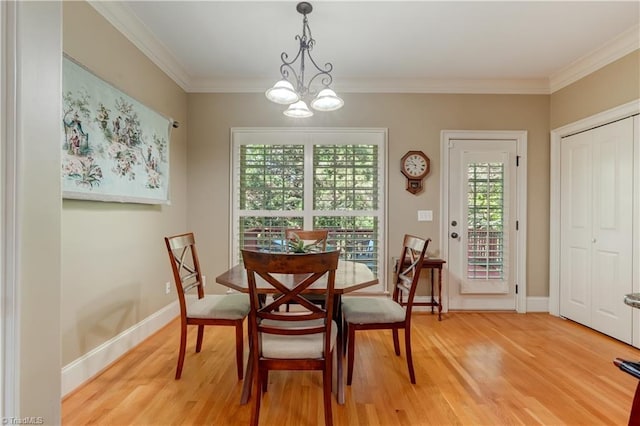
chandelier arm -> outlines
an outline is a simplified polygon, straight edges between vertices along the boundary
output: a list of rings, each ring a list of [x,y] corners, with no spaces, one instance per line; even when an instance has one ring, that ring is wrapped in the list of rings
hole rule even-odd
[[[295,83],[295,87],[298,92],[300,92],[300,85],[301,86],[299,77],[294,68],[288,63],[283,63],[280,67],[280,71],[283,78],[289,80],[290,82],[289,76],[291,73],[291,76]],[[303,94],[299,93],[299,96]]]
[[[307,52],[309,59],[318,71],[309,81],[307,85],[311,86],[311,84],[318,76],[324,76],[320,80],[323,85],[327,87],[332,83],[333,79],[332,75],[330,74],[333,69],[333,65],[327,61],[324,68],[321,68],[315,61],[309,52]]]
[[[281,70],[284,65],[291,67],[291,65],[295,63],[301,55],[304,49],[300,48],[296,55],[291,61],[287,61],[288,57],[288,55],[286,52],[282,52],[281,55],[281,60],[283,63],[281,66]]]
[[[309,81],[309,85],[307,91],[308,94],[314,96],[317,92],[317,90],[310,89],[313,82],[316,78],[319,78],[319,80],[324,87],[327,88],[331,85],[332,81],[332,77],[329,73],[322,71],[314,75]]]

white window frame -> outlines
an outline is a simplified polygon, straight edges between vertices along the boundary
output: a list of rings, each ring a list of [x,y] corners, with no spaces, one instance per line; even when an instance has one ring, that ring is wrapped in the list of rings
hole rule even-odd
[[[231,128],[230,168],[230,203],[229,244],[229,266],[239,264],[239,239],[235,234],[238,228],[240,214],[239,205],[239,192],[236,187],[240,181],[240,146],[253,139],[250,143],[261,144],[280,144],[294,140],[296,144],[305,145],[305,177],[304,206],[313,206],[312,184],[313,180],[313,145],[318,142],[313,138],[318,135],[325,139],[334,135],[336,140],[331,142],[332,145],[353,144],[354,136],[367,141],[362,144],[378,145],[378,168],[379,172],[378,181],[379,208],[373,211],[348,212],[356,216],[377,216],[379,222],[378,276],[379,282],[377,286],[368,288],[367,292],[383,292],[386,287],[386,274],[387,220],[387,157],[387,129],[383,128]],[[277,216],[287,216],[304,217],[304,229],[312,229],[314,212],[307,207],[303,212],[299,211],[286,211],[278,212]],[[257,215],[271,215],[274,211],[252,211]],[[341,141],[341,135],[349,135],[347,141]],[[332,214],[322,214],[328,217]]]

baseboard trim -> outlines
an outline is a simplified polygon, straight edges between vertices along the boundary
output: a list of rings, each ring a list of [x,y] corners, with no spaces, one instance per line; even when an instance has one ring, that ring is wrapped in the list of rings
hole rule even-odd
[[[527,312],[549,312],[549,297],[527,297],[526,302]]]
[[[179,307],[176,300],[168,305],[126,330],[63,367],[61,373],[62,398],[70,393],[105,369],[120,357],[166,325],[179,315]]]

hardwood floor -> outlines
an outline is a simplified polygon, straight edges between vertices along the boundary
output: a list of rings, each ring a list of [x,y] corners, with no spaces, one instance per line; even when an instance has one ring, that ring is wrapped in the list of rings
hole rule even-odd
[[[417,384],[410,385],[405,356],[395,357],[390,331],[371,331],[358,333],[353,384],[346,390],[346,405],[333,404],[335,425],[509,425],[513,424],[574,425],[626,425],[637,381],[611,364],[615,357],[640,360],[640,351],[575,323],[545,314],[485,313],[447,313],[439,323],[436,315],[416,313],[413,320],[412,337]],[[250,405],[239,405],[242,383],[236,379],[233,330],[228,327],[206,328],[202,353],[195,354],[195,334],[190,334],[182,379],[174,380],[180,325],[174,321],[126,355],[96,378],[71,394],[62,403],[63,425],[156,425],[173,424],[196,425],[245,425],[249,423]],[[269,377],[269,389],[262,402],[261,425],[324,425],[321,377],[319,372],[272,372]]]

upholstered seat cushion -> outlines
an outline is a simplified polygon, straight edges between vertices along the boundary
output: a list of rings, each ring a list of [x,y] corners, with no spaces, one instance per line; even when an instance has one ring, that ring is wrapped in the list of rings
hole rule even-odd
[[[353,297],[343,298],[342,305],[343,316],[346,322],[357,324],[387,323],[394,322],[402,322],[405,318],[405,308],[388,298],[376,297],[359,297],[355,296]]]
[[[301,359],[305,358],[314,359],[319,359],[324,357],[324,333],[320,333],[305,335],[280,335],[261,333],[260,335],[261,341],[262,357],[267,358],[296,359]],[[301,321],[284,321],[264,320],[262,324],[271,326],[287,328],[306,327],[321,325],[323,320]],[[337,335],[337,325],[335,321],[332,321],[331,334],[331,349],[335,346]]]
[[[187,308],[187,316],[194,318],[231,319],[240,319],[246,317],[250,310],[250,302],[247,294],[237,293],[239,294],[213,295],[207,294],[204,298],[200,299],[192,297],[186,298]]]

